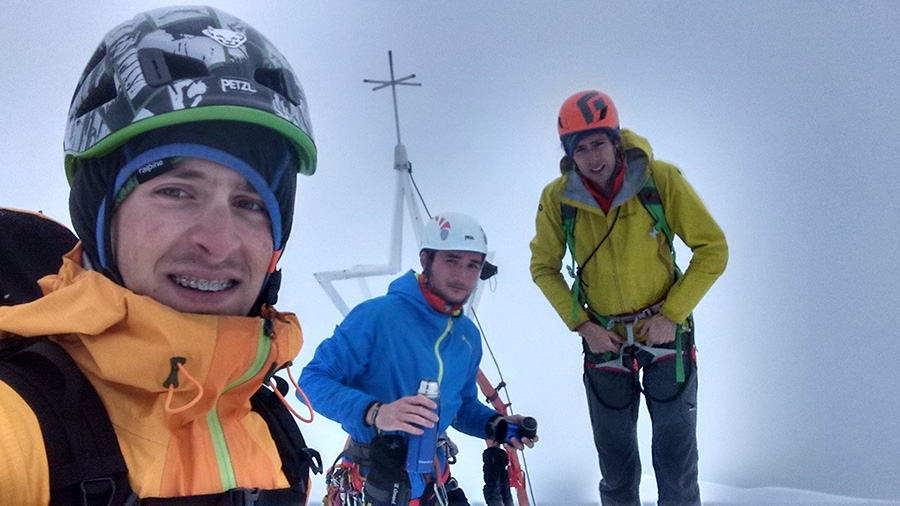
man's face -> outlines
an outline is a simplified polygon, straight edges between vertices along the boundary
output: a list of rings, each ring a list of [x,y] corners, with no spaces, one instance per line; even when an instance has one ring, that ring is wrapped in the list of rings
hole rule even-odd
[[[174,169],[137,186],[116,211],[112,221],[112,244],[125,287],[182,312],[242,316],[249,313],[261,290],[273,253],[273,241],[269,216],[262,199],[242,176],[221,164],[197,158],[186,158]]]
[[[604,186],[614,171],[617,159],[616,146],[605,133],[598,132],[586,136],[580,140],[573,150],[572,156],[581,173],[598,187]]]
[[[452,305],[465,303],[478,282],[485,255],[477,252],[461,251],[436,251],[431,264],[428,282],[431,291]],[[420,256],[424,268],[426,259],[423,252]]]

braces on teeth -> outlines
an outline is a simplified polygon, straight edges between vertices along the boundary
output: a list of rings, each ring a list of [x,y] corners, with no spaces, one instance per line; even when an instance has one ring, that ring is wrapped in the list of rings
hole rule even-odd
[[[232,280],[202,280],[195,278],[184,276],[172,276],[173,281],[182,286],[188,287],[202,291],[220,291],[230,287],[234,284]]]

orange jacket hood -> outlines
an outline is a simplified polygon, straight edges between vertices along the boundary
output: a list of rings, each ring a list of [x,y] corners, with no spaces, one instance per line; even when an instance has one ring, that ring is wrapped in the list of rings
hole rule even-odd
[[[95,271],[87,270],[80,265],[81,245],[68,254],[59,273],[39,281],[45,296],[28,304],[0,308],[0,338],[7,334],[29,337],[49,335],[67,350],[100,394],[112,420],[132,477],[133,487],[141,497],[160,497],[214,493],[236,487],[281,488],[287,486],[276,449],[261,418],[250,411],[250,398],[271,373],[290,363],[302,346],[302,331],[294,314],[270,312],[267,319],[182,313],[119,286]]]

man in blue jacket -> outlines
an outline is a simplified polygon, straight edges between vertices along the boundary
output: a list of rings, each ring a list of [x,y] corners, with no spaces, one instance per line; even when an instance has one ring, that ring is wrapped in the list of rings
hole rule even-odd
[[[426,223],[420,251],[421,274],[410,271],[391,282],[387,294],[364,302],[353,309],[336,329],[333,336],[320,344],[311,362],[303,369],[299,382],[315,409],[325,416],[340,423],[350,437],[344,468],[367,477],[365,488],[368,504],[408,504],[429,504],[436,494],[449,494],[450,504],[468,505],[465,495],[449,477],[446,452],[437,448],[436,471],[424,474],[403,471],[407,440],[436,425],[439,435],[451,425],[460,432],[482,439],[493,439],[501,416],[478,399],[476,376],[482,356],[480,332],[461,309],[478,283],[487,252],[487,238],[479,224],[471,217],[457,213],[444,213]],[[440,406],[425,396],[416,393],[422,379],[431,379],[439,382]],[[533,445],[537,438],[511,439],[510,444],[517,449]],[[518,425],[524,417],[517,415],[503,420]]]

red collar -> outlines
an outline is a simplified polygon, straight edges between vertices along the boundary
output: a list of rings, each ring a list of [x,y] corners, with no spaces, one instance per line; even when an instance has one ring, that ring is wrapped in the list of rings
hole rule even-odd
[[[426,277],[422,274],[416,274],[419,284],[419,286],[425,299],[431,307],[440,313],[454,316],[458,316],[461,312],[463,307],[462,304],[449,305],[446,301],[432,291],[428,286]]]

